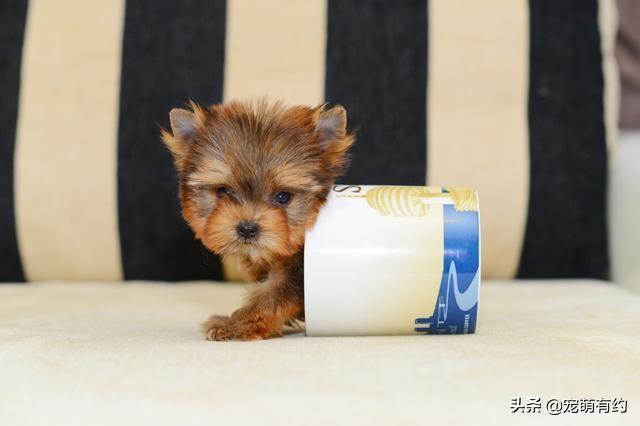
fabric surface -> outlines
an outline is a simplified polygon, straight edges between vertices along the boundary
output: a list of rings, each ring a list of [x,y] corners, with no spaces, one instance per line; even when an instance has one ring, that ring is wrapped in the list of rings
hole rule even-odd
[[[529,160],[529,140],[527,132],[527,106],[529,70],[528,55],[513,55],[506,52],[525,52],[529,43],[530,28],[528,4],[524,1],[510,2],[507,8],[501,0],[474,2],[455,0],[451,1],[431,1],[430,6],[430,53],[428,105],[429,109],[429,120],[427,180],[431,182],[471,182],[478,189],[481,204],[483,243],[483,269],[495,276],[514,276],[518,271],[524,233],[526,228],[530,181]],[[487,108],[487,99],[500,98],[500,103],[493,108]],[[499,222],[491,217],[502,217]],[[462,43],[468,48],[459,49]]]
[[[299,333],[284,338],[255,342],[206,342],[196,326],[211,313],[229,313],[242,302],[242,286],[204,283],[171,286],[134,283],[129,286],[113,286],[103,283],[0,286],[0,425],[117,425],[222,424],[474,424],[481,418],[484,424],[539,424],[553,419],[560,424],[637,424],[640,419],[640,298],[610,283],[591,281],[493,282],[483,284],[477,335],[308,338]],[[510,400],[514,398],[624,398],[628,403],[628,413],[594,414],[510,414]]]
[[[63,277],[76,280],[88,277],[102,277],[109,280],[121,280],[117,206],[118,193],[114,177],[118,166],[117,152],[112,142],[116,140],[118,120],[118,103],[123,5],[119,2],[88,3],[82,0],[72,0],[64,8],[51,1],[33,1],[29,6],[22,60],[22,75],[15,155],[15,193],[16,225],[22,265],[31,281],[54,277]]]
[[[220,279],[222,275],[218,259],[210,256],[194,238],[181,216],[178,204],[177,184],[171,159],[158,137],[159,123],[166,127],[169,109],[184,104],[188,98],[205,104],[222,102],[222,85],[226,4],[222,0],[177,2],[170,0],[155,1],[131,0],[126,2],[124,21],[119,131],[117,140],[118,156],[118,221],[120,238],[123,276],[129,279],[176,280],[187,279]]]
[[[604,94],[600,31],[592,22],[598,11],[598,1],[564,2],[532,1],[530,11],[531,32],[530,47],[530,81],[528,102],[530,153],[530,188],[528,217],[519,269],[519,277],[547,278],[549,269],[562,277],[605,277],[608,269],[606,222],[606,199],[607,159],[606,144],[602,143],[606,136],[603,124],[603,102]],[[573,25],[565,25],[569,16],[573,17]],[[563,69],[564,73],[558,76],[553,70]],[[575,4],[581,4],[580,12],[576,13]]]
[[[397,184],[479,187],[483,215],[483,255],[486,277],[608,277],[605,201],[607,136],[611,140],[612,95],[613,37],[612,0],[584,0],[562,3],[545,0],[494,1],[412,0],[392,5],[387,1],[275,0],[256,3],[244,0],[128,1],[99,0],[52,6],[48,0],[14,3],[0,3],[0,46],[5,54],[0,60],[1,117],[0,158],[0,252],[5,260],[0,267],[0,282],[58,279],[136,279],[159,280],[220,279],[234,270],[203,249],[180,217],[174,171],[169,154],[159,141],[159,125],[166,127],[168,110],[191,99],[205,103],[265,95],[295,103],[342,103],[348,109],[350,127],[359,132],[351,169],[340,182],[355,184]]]

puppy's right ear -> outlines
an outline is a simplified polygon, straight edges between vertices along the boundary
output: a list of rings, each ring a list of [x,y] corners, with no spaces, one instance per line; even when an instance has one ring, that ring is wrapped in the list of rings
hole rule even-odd
[[[177,170],[181,171],[194,139],[203,126],[205,118],[205,112],[196,104],[191,101],[190,106],[191,111],[185,109],[175,108],[170,111],[169,116],[171,132],[161,129],[163,142],[172,154]]]

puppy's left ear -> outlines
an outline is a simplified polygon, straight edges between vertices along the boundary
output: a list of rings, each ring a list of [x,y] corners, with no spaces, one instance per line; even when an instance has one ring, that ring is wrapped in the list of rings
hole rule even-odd
[[[340,105],[338,105],[326,111],[324,105],[315,109],[316,119],[316,129],[324,155],[334,175],[338,176],[343,172],[348,162],[348,157],[347,152],[355,140],[354,133],[347,133],[347,114],[345,108]]]

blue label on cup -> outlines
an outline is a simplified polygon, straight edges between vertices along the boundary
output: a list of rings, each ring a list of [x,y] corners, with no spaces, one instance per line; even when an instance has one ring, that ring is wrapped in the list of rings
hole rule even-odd
[[[459,211],[452,205],[445,205],[444,210],[444,261],[442,278],[436,304],[433,312],[430,316],[415,319],[415,331],[430,334],[465,334],[475,332],[477,315],[480,279],[479,256],[479,227],[477,211]]]

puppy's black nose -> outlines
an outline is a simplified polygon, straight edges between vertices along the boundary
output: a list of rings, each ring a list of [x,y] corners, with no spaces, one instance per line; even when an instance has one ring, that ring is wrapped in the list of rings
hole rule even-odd
[[[259,233],[260,227],[256,222],[250,222],[246,220],[241,220],[236,228],[236,230],[239,236],[247,239],[251,239],[256,237]]]

